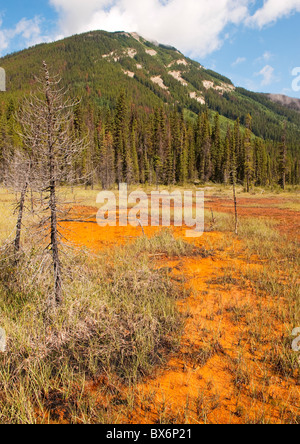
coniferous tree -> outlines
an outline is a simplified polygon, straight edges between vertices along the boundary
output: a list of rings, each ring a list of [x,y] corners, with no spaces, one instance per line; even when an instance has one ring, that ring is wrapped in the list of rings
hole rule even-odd
[[[220,130],[220,117],[218,112],[215,116],[214,121],[214,125],[212,133],[212,159],[213,177],[214,181],[219,182],[222,180],[222,160],[223,154]]]
[[[246,124],[245,139],[244,143],[245,151],[245,178],[246,190],[249,194],[250,188],[252,184],[254,170],[253,161],[253,149],[251,137],[251,126],[252,118],[248,113],[246,120]]]
[[[128,111],[127,106],[125,93],[126,92],[122,91],[119,97],[117,104],[115,113],[114,126],[114,144],[115,154],[116,168],[117,180],[119,183],[123,182],[127,175],[126,166],[129,171],[130,167],[126,165],[126,160],[129,163],[128,152],[128,142],[127,138],[128,132],[128,122],[127,115]]]
[[[188,143],[187,132],[185,128],[184,128],[182,132],[182,141],[181,145],[180,162],[180,183],[184,184],[187,182],[188,174]]]
[[[139,183],[140,179],[140,175],[138,158],[137,149],[137,123],[136,119],[134,119],[132,125],[130,143],[131,141],[131,154],[133,173],[133,179],[134,183]]]
[[[244,180],[245,172],[245,147],[243,142],[242,137],[240,126],[240,120],[241,119],[237,118],[234,124],[234,148],[236,156],[237,179],[241,184]]]
[[[188,128],[187,141],[188,145],[187,150],[188,148],[188,179],[193,182],[195,181],[198,175],[196,169],[196,163],[195,146],[193,128],[191,125]]]
[[[170,124],[169,123],[168,136],[168,142],[165,166],[165,173],[164,171],[165,182],[167,185],[171,185],[175,184],[175,180],[174,159],[174,155],[172,147],[172,140]]]
[[[103,188],[107,190],[115,183],[115,156],[113,144],[113,139],[112,135],[110,131],[106,132],[103,127],[101,138],[100,159],[99,158],[100,168],[100,178]]]
[[[230,128],[228,126],[228,128],[224,144],[224,149],[222,163],[222,175],[221,182],[225,184],[226,185],[229,183],[230,179],[230,174],[231,166],[230,168],[231,162],[231,151],[232,137]]]
[[[285,190],[286,184],[287,164],[287,151],[286,138],[287,124],[285,121],[284,127],[280,149],[279,170],[280,180],[280,184],[283,190]]]

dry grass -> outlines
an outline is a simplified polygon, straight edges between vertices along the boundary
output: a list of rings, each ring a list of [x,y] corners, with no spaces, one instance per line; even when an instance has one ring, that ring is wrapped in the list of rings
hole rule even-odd
[[[118,248],[113,251],[105,251],[95,258],[85,251],[64,259],[65,280],[64,290],[65,298],[62,306],[53,312],[48,307],[47,300],[51,279],[45,275],[38,285],[31,285],[37,269],[35,260],[28,267],[28,255],[23,257],[16,270],[7,257],[2,258],[0,304],[1,327],[6,330],[8,338],[7,353],[0,355],[0,423],[32,423],[55,420],[57,412],[49,400],[55,394],[57,406],[68,408],[66,415],[68,422],[80,422],[85,416],[82,410],[85,404],[81,400],[86,379],[96,379],[104,375],[128,386],[151,373],[154,366],[162,365],[171,351],[175,350],[179,343],[182,329],[182,319],[177,310],[175,303],[178,298],[184,297],[184,290],[171,280],[167,270],[156,270],[145,252],[143,242],[136,242],[127,247]],[[171,234],[164,233],[146,242],[149,250],[185,254],[185,247],[190,251],[190,245],[175,240]]]
[[[248,218],[241,219],[238,238],[232,234],[234,223],[233,216],[215,212],[215,223],[211,225],[211,213],[206,212],[206,230],[222,233],[216,240],[208,235],[199,247],[175,238],[170,230],[164,230],[151,238],[141,237],[125,246],[103,251],[96,255],[83,250],[64,256],[64,304],[53,314],[46,303],[52,286],[46,263],[42,276],[36,251],[29,249],[16,270],[6,257],[2,258],[1,269],[0,309],[1,325],[8,332],[8,352],[0,357],[0,423],[117,423],[134,421],[138,404],[144,414],[155,411],[155,421],[163,424],[196,422],[214,423],[216,418],[225,418],[224,411],[231,415],[227,422],[254,423],[299,423],[300,412],[298,355],[291,350],[291,330],[300,326],[299,243],[278,233],[276,221]],[[162,368],[171,356],[178,356],[186,374],[199,372],[198,392],[187,396],[175,412],[164,397],[157,404],[157,393],[151,391],[143,392],[138,385],[149,377],[158,366]],[[187,295],[189,284],[179,277],[195,279],[194,296],[197,300],[197,315],[178,309],[178,303]],[[182,352],[179,343],[189,318],[193,318],[200,338],[197,346],[190,341]],[[198,289],[197,267],[202,267],[202,260],[215,261],[215,273],[204,278],[205,286]],[[94,207],[97,191],[77,188],[74,197]],[[0,207],[5,209],[0,225],[5,226],[12,199],[3,193]],[[177,276],[183,272],[183,261],[195,263],[190,276]],[[214,369],[214,363],[220,364],[226,380],[218,384],[213,381],[219,378]],[[220,192],[216,187],[211,193]]]

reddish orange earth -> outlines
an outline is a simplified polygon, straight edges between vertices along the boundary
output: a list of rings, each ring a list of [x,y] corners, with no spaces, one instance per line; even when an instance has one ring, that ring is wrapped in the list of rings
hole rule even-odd
[[[293,238],[297,237],[300,241],[300,212],[290,209],[289,205],[292,209],[294,203],[300,204],[300,198],[295,198],[285,199],[273,197],[274,198],[262,198],[264,197],[256,198],[253,197],[249,198],[238,198],[238,215],[244,217],[250,217],[267,218],[272,219],[278,222],[280,231],[283,231]],[[206,199],[206,208],[221,212],[233,214],[234,212],[232,201],[231,199],[222,197],[210,197]]]
[[[280,304],[285,305],[283,301],[257,296],[250,282],[240,283],[240,272],[246,270],[260,270],[264,265],[259,260],[249,261],[244,254],[241,242],[226,234],[210,232],[195,240],[190,240],[198,246],[214,249],[215,254],[207,258],[188,257],[171,259],[165,258],[156,261],[156,267],[167,266],[172,270],[172,276],[184,276],[187,288],[191,291],[191,295],[177,304],[186,319],[185,327],[179,352],[172,356],[164,367],[157,370],[153,377],[142,382],[134,389],[132,409],[120,407],[116,413],[119,423],[176,423],[281,423],[298,422],[300,418],[300,379],[284,377],[272,369],[270,358],[274,347],[286,336],[289,327],[275,315]],[[95,208],[74,208],[75,217],[91,217],[89,223],[79,222],[67,222],[63,224],[71,241],[77,245],[84,245],[96,252],[106,247],[125,243],[142,234],[140,229],[113,227],[102,229],[95,222]],[[260,198],[257,202],[252,198],[240,200],[239,215],[276,218],[287,233],[294,233],[299,227],[299,212],[274,207],[277,201]],[[211,198],[206,207],[221,212],[231,212],[230,200]],[[101,387],[102,382],[88,385],[99,403],[103,402]],[[120,397],[128,397],[128,388],[119,387]],[[184,236],[184,229],[175,228],[175,236]],[[159,229],[145,228],[146,234],[150,236]]]

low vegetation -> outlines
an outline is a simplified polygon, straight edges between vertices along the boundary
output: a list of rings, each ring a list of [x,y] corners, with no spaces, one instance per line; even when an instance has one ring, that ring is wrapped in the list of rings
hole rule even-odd
[[[240,217],[238,235],[234,234],[234,214],[206,211],[205,235],[198,241],[184,241],[180,229],[158,230],[147,236],[137,227],[134,238],[122,246],[118,245],[93,252],[64,245],[62,249],[63,295],[62,303],[54,308],[48,298],[53,291],[51,252],[44,254],[30,236],[33,215],[28,214],[22,242],[22,253],[17,264],[13,261],[8,240],[3,244],[0,265],[0,325],[7,333],[8,340],[6,353],[0,353],[0,423],[123,423],[144,421],[164,423],[299,423],[299,357],[291,348],[293,328],[300,326],[299,285],[299,242],[278,231],[278,221],[265,218]],[[169,402],[170,391],[161,397],[161,382],[165,378],[173,383],[176,396]],[[76,189],[75,193],[91,205],[95,192]],[[8,209],[13,197],[6,194],[0,205]],[[213,189],[208,199],[213,199],[213,194],[221,192]],[[86,214],[90,214],[92,207],[86,207]],[[78,222],[78,231],[84,224]]]
[[[68,397],[68,392],[76,391],[78,404],[86,378],[96,378],[104,375],[113,376],[127,385],[150,373],[153,365],[161,365],[179,344],[182,321],[175,304],[176,300],[183,297],[185,292],[171,279],[166,269],[155,269],[144,250],[142,241],[137,241],[129,246],[118,248],[114,252],[105,251],[95,258],[83,250],[64,260],[65,279],[63,304],[54,311],[47,305],[49,282],[44,274],[42,280],[36,280],[36,267],[28,264],[26,255],[21,260],[16,270],[7,255],[1,262],[1,284],[0,303],[1,325],[7,332],[9,340],[6,355],[1,355],[0,380],[0,421],[22,423],[37,422],[40,417],[47,414],[47,406],[44,402],[53,391],[59,391],[63,397]],[[190,251],[190,245],[175,240],[171,234],[163,233],[146,242],[148,251],[179,253]],[[71,422],[75,422],[75,415],[68,418]],[[83,384],[78,392],[78,385]]]
[[[7,348],[0,351],[0,423],[128,423],[146,421],[153,423],[300,423],[299,357],[291,348],[293,328],[300,326],[299,261],[299,199],[294,199],[299,189],[299,113],[272,102],[265,96],[234,87],[229,79],[202,67],[172,48],[152,44],[136,34],[94,32],[37,47],[0,59],[7,73],[8,89],[0,105],[0,182],[15,195],[15,204],[8,193],[1,194],[0,241],[0,328],[7,333]],[[183,240],[185,227],[173,227],[169,230],[143,226],[133,227],[107,227],[100,233],[96,218],[96,188],[113,189],[125,181],[131,189],[142,186],[147,191],[164,187],[206,187],[205,233],[202,238]],[[36,78],[40,59],[50,62],[50,70],[44,61],[42,78]],[[51,75],[51,69],[65,74],[63,80]],[[24,69],[24,53],[27,62],[35,71]],[[71,198],[63,201],[62,190]]]

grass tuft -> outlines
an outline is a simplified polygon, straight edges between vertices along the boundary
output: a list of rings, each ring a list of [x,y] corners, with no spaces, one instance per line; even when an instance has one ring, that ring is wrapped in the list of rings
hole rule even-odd
[[[147,243],[139,241],[127,246],[108,251],[97,257],[92,257],[86,252],[64,258],[65,282],[63,304],[53,312],[49,310],[46,302],[49,289],[49,280],[42,281],[32,289],[30,294],[26,292],[25,280],[31,283],[36,267],[27,267],[26,277],[15,274],[8,289],[4,284],[8,273],[19,273],[26,263],[20,263],[17,269],[13,269],[9,261],[2,260],[0,299],[1,326],[6,330],[8,339],[7,352],[0,355],[0,421],[8,423],[32,423],[57,418],[57,404],[66,409],[69,422],[76,422],[75,415],[84,415],[80,408],[86,404],[78,402],[81,392],[77,387],[83,387],[86,379],[98,379],[102,374],[116,379],[122,384],[129,385],[152,372],[154,366],[161,365],[172,351],[177,350],[184,321],[176,308],[176,299],[184,297],[184,292],[165,270],[155,269],[146,252],[151,251],[183,254],[185,250],[183,244],[164,232]]]

